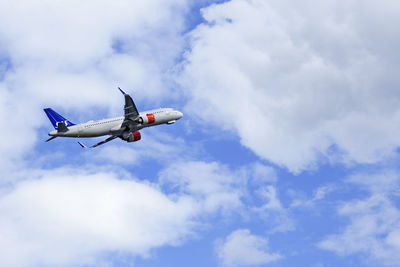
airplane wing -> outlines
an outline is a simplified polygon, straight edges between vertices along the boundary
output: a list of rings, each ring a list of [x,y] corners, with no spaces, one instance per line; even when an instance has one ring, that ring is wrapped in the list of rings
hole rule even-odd
[[[125,97],[125,104],[124,108],[125,114],[125,118],[132,119],[136,119],[139,114],[139,113],[133,100],[130,96],[130,95],[126,93],[119,87],[118,88]]]
[[[133,130],[134,126],[134,125],[138,123],[134,121],[139,117],[139,113],[133,100],[130,95],[126,93],[119,87],[118,88],[125,97],[124,114],[125,118],[122,124],[122,128],[128,128],[128,130]]]
[[[96,144],[89,147],[88,147],[83,144],[84,143],[78,142],[79,144],[82,148],[93,148],[106,143],[113,140],[119,136],[114,135]]]

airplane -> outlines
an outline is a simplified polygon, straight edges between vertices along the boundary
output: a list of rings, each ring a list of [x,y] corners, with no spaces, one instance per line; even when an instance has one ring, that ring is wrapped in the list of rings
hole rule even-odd
[[[96,144],[89,147],[80,142],[77,143],[83,148],[93,148],[113,140],[119,138],[127,142],[135,142],[141,140],[141,135],[139,131],[144,128],[164,124],[173,124],[183,116],[182,112],[179,111],[172,108],[163,108],[142,112],[139,113],[131,96],[118,87],[118,88],[125,98],[124,112],[124,116],[94,121],[93,120],[80,124],[75,124],[65,118],[50,108],[45,108],[44,111],[55,129],[47,134],[51,137],[45,141],[47,142],[59,137],[73,137],[77,138],[84,137],[96,137],[109,135],[108,138]]]

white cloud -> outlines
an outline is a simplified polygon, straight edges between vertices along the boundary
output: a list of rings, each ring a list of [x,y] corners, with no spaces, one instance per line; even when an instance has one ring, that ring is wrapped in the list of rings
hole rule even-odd
[[[223,241],[217,241],[216,250],[219,257],[223,265],[228,266],[250,266],[266,264],[277,260],[283,257],[278,253],[270,253],[268,250],[268,240],[265,238],[256,235],[252,235],[248,229],[240,229],[233,232]]]
[[[277,180],[277,175],[275,169],[269,166],[264,165],[257,162],[252,167],[252,181],[254,184],[258,184],[258,185],[266,183],[275,183]]]
[[[190,161],[188,162],[178,162],[171,165],[160,173],[160,184],[168,186],[170,190],[178,195],[186,194],[195,197],[202,209],[207,212],[214,212],[220,209],[227,211],[234,211],[242,207],[242,203],[241,199],[246,193],[246,184],[249,177],[243,172],[239,172],[231,171],[228,167],[216,162],[209,163],[198,161]]]
[[[252,207],[252,210],[262,218],[269,227],[270,228],[269,233],[277,232],[285,232],[293,230],[295,228],[293,219],[289,215],[288,209],[283,206],[278,196],[277,190],[275,186],[271,185],[267,185],[265,186],[261,186],[256,192],[259,196],[263,204],[259,206]]]
[[[317,3],[310,1],[299,3],[291,1],[234,0],[203,9],[203,15],[207,22],[199,26],[190,33],[191,47],[185,55],[186,61],[179,79],[190,100],[185,110],[196,115],[201,120],[238,133],[242,143],[261,157],[297,173],[303,170],[313,168],[323,159],[348,163],[375,163],[383,160],[392,154],[400,142],[398,133],[400,122],[400,97],[398,90],[400,79],[392,70],[398,69],[397,45],[400,41],[394,26],[399,24],[399,3],[391,1],[380,2],[355,0],[344,3],[330,0]]]
[[[162,76],[174,62],[183,45],[182,39],[179,33],[183,28],[183,18],[187,3],[181,0],[169,1],[156,0],[144,1],[87,1],[83,4],[79,1],[57,2],[19,0],[12,3],[1,1],[0,6],[0,30],[3,46],[0,52],[10,59],[12,69],[4,79],[9,89],[27,92],[40,96],[42,100],[53,100],[53,104],[64,104],[66,100],[75,100],[68,104],[78,106],[83,101],[93,104],[109,103],[112,89],[116,84],[133,89],[142,99],[163,95],[165,85],[161,86]]]
[[[329,184],[329,185],[322,186],[317,188],[314,193],[312,198],[308,199],[303,196],[298,196],[299,194],[292,190],[291,189],[290,194],[292,194],[294,198],[293,202],[291,203],[291,207],[301,207],[312,208],[318,201],[323,200],[326,196],[326,195],[330,193],[336,189],[334,185],[333,184]]]
[[[0,247],[2,252],[0,258],[0,264],[4,266],[23,266],[96,264],[98,254],[102,252],[124,252],[136,255],[146,256],[150,249],[161,246],[178,244],[192,232],[192,217],[196,212],[190,199],[171,200],[154,185],[132,180],[119,180],[114,173],[81,173],[67,169],[44,173],[40,179],[29,180],[19,183],[7,193],[0,197]]]
[[[342,256],[360,253],[367,256],[368,262],[379,262],[379,265],[393,266],[397,266],[400,260],[400,237],[399,233],[400,221],[400,210],[397,206],[399,187],[399,175],[393,172],[389,171],[373,175],[371,174],[361,174],[351,177],[349,181],[368,190],[369,196],[365,198],[346,202],[339,207],[338,214],[348,218],[350,222],[341,233],[329,235],[317,245],[321,248],[332,251]]]
[[[35,1],[19,0],[12,3],[1,1],[1,19],[3,23],[0,27],[2,33],[3,49],[7,52],[14,63],[26,64],[25,61],[30,59],[51,64],[57,63],[69,66],[71,71],[79,67],[92,66],[93,61],[112,55],[112,46],[115,41],[120,41],[121,50],[131,52],[139,52],[138,56],[148,55],[151,49],[148,45],[156,45],[159,49],[166,45],[164,57],[160,61],[170,60],[171,53],[175,52],[174,44],[176,39],[175,32],[180,29],[183,18],[181,13],[186,7],[186,2],[181,0],[167,1],[160,0],[140,1],[87,1],[83,3],[76,0],[65,2],[51,2],[39,0]],[[156,43],[156,39],[163,40],[162,32],[172,43]],[[134,48],[130,44],[137,41],[141,39],[142,43],[136,43]],[[157,54],[162,51],[156,50],[151,52]]]
[[[177,196],[182,196],[186,195],[195,198],[199,210],[203,210],[207,214],[221,212],[224,214],[235,213],[241,215],[244,220],[262,220],[268,232],[286,232],[294,229],[294,222],[289,214],[288,209],[283,206],[278,196],[277,187],[273,184],[276,180],[276,173],[269,167],[258,163],[235,169],[229,168],[229,166],[216,162],[190,161],[183,162],[182,161],[173,163],[168,167],[160,172],[159,179],[160,185],[168,192]]]
[[[136,180],[123,169],[110,165],[95,166],[85,165],[78,168],[64,168],[44,170],[30,168],[25,165],[21,169],[8,174],[11,185],[0,187],[0,265],[36,266],[47,265],[96,265],[103,260],[104,253],[116,253],[129,256],[133,259],[138,256],[146,257],[152,249],[169,245],[178,245],[197,234],[200,226],[208,225],[210,216],[233,214],[241,215],[244,220],[254,211],[247,191],[249,181],[263,177],[263,186],[267,187],[269,194],[261,194],[268,204],[256,211],[259,216],[268,218],[269,224],[266,229],[280,227],[286,222],[276,219],[286,211],[280,203],[274,186],[265,183],[270,180],[265,175],[275,175],[269,168],[259,163],[231,170],[225,165],[215,162],[189,161],[172,163],[168,161],[170,165],[160,172],[158,181],[154,183]]]
[[[121,114],[123,99],[113,87],[120,85],[133,94],[139,108],[149,102],[153,105],[174,96],[168,74],[184,44],[181,34],[187,3],[181,0],[171,1],[82,1],[58,2],[21,0],[10,2],[0,2],[0,57],[10,61],[8,69],[1,61],[0,88],[0,139],[6,140],[0,148],[1,159],[0,216],[0,264],[25,266],[97,264],[103,252],[110,253],[115,252],[144,257],[155,247],[179,244],[193,233],[201,215],[214,214],[219,211],[240,212],[247,189],[246,184],[250,179],[255,183],[267,184],[276,180],[276,175],[272,168],[260,164],[234,170],[218,163],[182,162],[171,166],[160,174],[161,185],[121,178],[115,167],[102,166],[93,172],[83,172],[65,168],[55,170],[48,164],[49,171],[39,170],[42,165],[31,167],[47,157],[24,163],[23,159],[34,146],[41,126],[51,127],[41,109],[50,105],[66,117],[75,116],[74,122],[88,120],[101,113]],[[122,164],[129,164],[143,157],[165,160],[168,155],[181,152],[184,144],[178,139],[179,147],[175,148],[164,144],[165,140],[154,138],[155,143],[141,143],[150,146],[123,160]],[[96,159],[122,163],[113,155],[130,154],[130,150],[108,146],[96,151],[115,154],[103,156]],[[176,194],[162,193],[166,184],[176,186],[181,190]],[[81,171],[88,166],[80,166]]]
[[[168,1],[160,0],[138,1],[70,1],[66,2],[38,0],[34,1],[19,0],[11,2],[0,1],[0,60],[4,58],[9,63],[7,68],[1,67],[0,92],[0,138],[7,141],[0,148],[0,153],[9,155],[0,162],[3,170],[14,161],[18,161],[22,155],[31,150],[38,137],[36,129],[44,125],[51,127],[41,108],[51,106],[67,117],[75,116],[74,122],[85,121],[96,118],[99,112],[108,112],[114,115],[122,115],[123,98],[116,89],[118,85],[130,92],[136,100],[139,109],[143,109],[148,102],[158,106],[164,99],[175,97],[167,74],[184,46],[181,32],[184,27],[184,16],[188,7],[186,1],[180,0]],[[39,138],[44,141],[46,135]],[[77,119],[77,113],[82,114]]]

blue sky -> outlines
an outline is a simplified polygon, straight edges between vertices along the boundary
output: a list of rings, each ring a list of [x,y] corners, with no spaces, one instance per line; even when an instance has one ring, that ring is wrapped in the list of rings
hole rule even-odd
[[[397,33],[400,5],[392,1],[301,1],[263,1],[259,0],[203,1],[60,1],[56,2],[20,0],[0,3],[0,136],[3,141],[0,147],[0,265],[5,266],[373,266],[397,266],[400,261],[399,150],[400,99],[397,50],[400,40]],[[42,109],[50,106],[74,123],[122,115],[123,99],[116,86],[121,87],[132,95],[139,110],[170,106],[183,111],[184,117],[172,126],[166,125],[142,130],[142,140],[132,144],[117,140],[92,150],[82,150],[75,139],[59,138],[45,144],[51,126]],[[79,140],[92,145],[103,138]]]

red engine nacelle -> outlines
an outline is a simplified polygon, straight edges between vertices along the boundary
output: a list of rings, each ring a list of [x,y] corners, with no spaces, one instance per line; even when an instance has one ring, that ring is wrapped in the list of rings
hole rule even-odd
[[[148,118],[148,123],[151,124],[149,123],[154,123],[155,122],[155,118],[154,114],[146,114],[147,120]]]
[[[131,132],[122,138],[128,142],[135,142],[140,140],[141,139],[141,135],[139,131],[134,131],[136,132]]]
[[[146,114],[146,116],[140,117],[135,121],[142,124],[150,124],[155,122],[155,115],[153,114]]]

